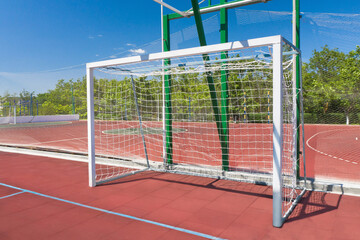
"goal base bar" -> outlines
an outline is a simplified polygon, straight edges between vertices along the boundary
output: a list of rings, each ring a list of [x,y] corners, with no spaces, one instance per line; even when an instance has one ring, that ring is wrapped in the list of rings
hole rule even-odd
[[[114,177],[104,180],[97,181],[96,184],[97,185],[99,185],[107,183],[118,180],[122,178],[123,178],[134,175],[138,173],[144,172],[149,170],[149,168],[144,169],[135,171],[134,171],[124,174]]]
[[[299,194],[293,202],[291,206],[287,211],[283,217],[280,225],[275,225],[275,224],[272,226],[279,228],[281,227],[291,214],[297,205],[300,201],[307,190],[306,189],[302,189],[301,193]]]
[[[205,165],[203,166],[199,165],[179,163],[179,164],[164,165],[164,162],[149,161],[149,167],[148,167],[145,159],[137,158],[139,159],[133,159],[126,157],[117,157],[117,158],[106,156],[96,156],[96,163],[99,164],[114,167],[133,169],[128,173],[124,173],[114,177],[104,180],[100,180],[96,181],[96,185],[115,180],[123,177],[130,176],[139,172],[150,171],[171,173],[183,175],[203,177],[217,179],[227,180],[254,184],[268,186],[272,186],[272,173],[268,172],[261,172],[259,171],[256,173],[250,169],[239,169],[226,171],[222,170],[221,166],[219,167]],[[291,186],[291,178],[284,176],[284,186]]]

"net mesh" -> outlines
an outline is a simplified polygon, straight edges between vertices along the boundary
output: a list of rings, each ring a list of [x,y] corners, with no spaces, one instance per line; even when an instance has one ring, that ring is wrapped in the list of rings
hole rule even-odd
[[[97,68],[94,72],[95,149],[96,153],[96,181],[103,182],[118,176],[149,168],[156,170],[223,178],[266,184],[272,184],[273,158],[272,91],[273,87],[272,62],[272,46],[267,46],[231,51],[224,53],[215,53],[168,59],[164,64],[161,60]],[[283,203],[283,215],[297,196],[296,188],[296,90],[293,77],[294,55],[290,46],[284,44],[283,71],[283,150],[282,169],[284,205]],[[169,80],[169,101],[164,103],[164,89],[163,79]]]

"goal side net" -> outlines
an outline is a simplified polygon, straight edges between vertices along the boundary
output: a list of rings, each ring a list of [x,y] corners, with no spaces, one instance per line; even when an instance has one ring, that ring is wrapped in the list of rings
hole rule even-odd
[[[89,172],[90,187],[139,172],[148,170],[169,172],[271,185],[273,186],[274,210],[274,226],[281,226],[305,190],[298,186],[296,173],[297,157],[297,106],[298,92],[294,72],[294,60],[301,53],[281,36],[270,37],[146,55],[111,60],[87,64],[88,98]]]

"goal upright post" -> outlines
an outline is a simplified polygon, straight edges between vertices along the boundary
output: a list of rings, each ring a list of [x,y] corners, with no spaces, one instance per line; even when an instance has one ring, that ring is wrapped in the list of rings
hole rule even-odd
[[[94,82],[93,69],[87,66],[86,72],[87,84],[87,119],[88,141],[88,167],[89,185],[90,187],[94,187],[96,186],[95,153],[95,130],[94,107]]]
[[[282,146],[283,138],[283,110],[282,112],[283,105],[282,100],[283,102],[282,80],[283,76],[282,69],[282,47],[281,43],[273,44],[273,225],[276,227],[281,227],[283,222],[282,211],[282,188],[283,184],[282,177],[282,167],[283,145]]]

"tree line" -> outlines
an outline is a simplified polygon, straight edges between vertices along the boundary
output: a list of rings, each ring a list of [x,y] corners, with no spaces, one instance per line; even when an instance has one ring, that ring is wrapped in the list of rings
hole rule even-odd
[[[309,123],[360,124],[359,112],[360,108],[360,47],[347,53],[325,46],[320,50],[314,50],[312,55],[308,62],[304,63],[302,69],[305,122]],[[267,121],[272,94],[271,89],[272,79],[271,70],[244,69],[227,71],[229,93],[228,104],[229,121]],[[30,104],[26,107],[32,110],[31,114],[50,115],[78,113],[82,119],[86,119],[86,77],[80,79],[67,81],[62,79],[57,82],[55,88],[44,93],[29,92],[24,90],[17,95],[6,93],[0,96],[0,112],[2,116],[7,116],[10,112],[10,105],[21,102]],[[176,75],[172,80],[172,111],[174,120],[205,121],[214,120],[211,101],[207,84],[206,73],[191,72]],[[116,78],[111,77],[95,79],[94,85],[95,107],[95,113],[98,119],[114,119],[129,120],[138,118],[131,76]],[[134,76],[133,78],[138,106],[144,120],[153,120],[160,119],[162,114],[162,85],[161,76],[156,76],[152,78]],[[218,105],[221,106],[221,71],[217,70],[212,73],[217,94]],[[186,69],[183,65],[178,67]]]

